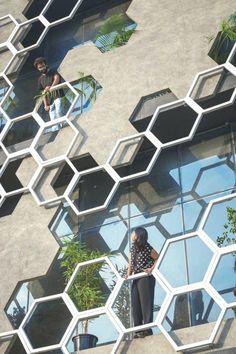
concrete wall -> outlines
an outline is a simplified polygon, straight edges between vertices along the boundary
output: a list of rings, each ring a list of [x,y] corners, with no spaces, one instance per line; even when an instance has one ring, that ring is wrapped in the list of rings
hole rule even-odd
[[[206,37],[217,33],[219,22],[233,11],[235,4],[233,0],[198,0],[183,0],[179,1],[165,0],[133,0],[127,14],[139,25],[127,45],[103,54],[92,44],[71,50],[67,55],[61,65],[60,70],[64,78],[69,81],[79,78],[78,71],[93,75],[103,87],[102,93],[90,112],[81,116],[76,124],[84,130],[86,138],[82,147],[72,152],[75,156],[89,151],[98,163],[104,163],[112,149],[117,139],[127,136],[136,132],[128,120],[141,96],[169,87],[177,97],[182,98],[187,92],[197,72],[211,67],[216,64],[207,56],[209,49],[208,41]],[[1,286],[0,307],[0,332],[9,331],[11,327],[4,313],[4,308],[18,281],[38,276],[45,274],[59,247],[47,227],[55,210],[39,208],[30,195],[23,195],[12,215],[0,219],[1,234],[0,243],[0,282]],[[161,335],[153,338],[133,341],[129,348],[129,352],[156,352],[146,348],[161,348],[159,353],[173,353],[173,349]],[[22,12],[27,3],[27,0],[1,0],[0,5],[0,16],[10,13],[17,18],[22,18]]]

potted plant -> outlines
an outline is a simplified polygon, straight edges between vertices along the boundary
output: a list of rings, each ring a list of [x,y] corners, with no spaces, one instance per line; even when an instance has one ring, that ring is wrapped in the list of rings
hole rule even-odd
[[[81,267],[73,283],[68,292],[70,297],[79,311],[83,311],[99,307],[104,305],[106,300],[106,292],[104,288],[104,282],[99,273],[101,272],[104,265],[103,261],[93,264]],[[63,275],[67,284],[78,263],[94,259],[99,258],[105,255],[98,251],[89,249],[85,244],[78,242],[68,241],[63,250],[63,257],[61,262],[61,266],[63,269]],[[98,339],[97,337],[88,333],[89,323],[90,319],[81,320],[82,328],[82,332],[72,338],[75,347],[75,351],[90,348],[96,346]]]
[[[213,44],[208,54],[209,56],[219,64],[221,64],[225,62],[232,48],[236,41],[236,12],[234,12],[227,20],[223,20],[220,25],[220,30],[215,38],[214,36],[213,36],[209,38],[209,42],[213,42],[211,41],[214,40]]]
[[[95,39],[95,44],[101,52],[105,52],[110,50],[121,46],[127,43],[129,39],[135,30],[136,24],[134,23],[130,24],[130,20],[125,14],[117,14],[110,17],[103,23]]]

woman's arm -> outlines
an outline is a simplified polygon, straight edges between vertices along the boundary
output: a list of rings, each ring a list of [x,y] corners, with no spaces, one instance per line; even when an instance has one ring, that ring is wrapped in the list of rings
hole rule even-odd
[[[127,275],[126,273],[125,279],[127,279],[132,273],[131,257],[129,254],[128,260],[128,264]]]
[[[151,267],[144,269],[145,272],[149,274],[151,274],[157,262],[159,255],[153,248],[151,251],[151,257],[154,261],[154,263]]]

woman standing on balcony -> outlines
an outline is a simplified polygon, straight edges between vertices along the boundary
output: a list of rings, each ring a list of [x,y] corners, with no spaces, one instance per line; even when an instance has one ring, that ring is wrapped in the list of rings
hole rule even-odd
[[[154,291],[155,287],[155,277],[151,274],[158,258],[158,254],[147,241],[148,239],[148,235],[147,230],[141,227],[137,227],[131,235],[131,239],[133,243],[130,254],[129,258],[128,269],[126,279],[127,279],[129,275],[145,272],[149,275],[138,279],[134,279],[132,284],[131,295],[133,314],[134,326],[137,326],[153,322]],[[135,338],[141,338],[153,334],[152,329],[147,329],[149,330],[140,331],[135,334]]]

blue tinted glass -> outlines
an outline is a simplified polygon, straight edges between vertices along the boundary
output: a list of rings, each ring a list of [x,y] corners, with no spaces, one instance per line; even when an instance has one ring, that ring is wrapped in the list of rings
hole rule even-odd
[[[186,284],[187,284],[187,276],[186,265],[185,254],[184,241],[178,241],[170,244],[159,267],[159,269],[162,274],[170,284],[174,287],[182,286]]]
[[[198,290],[174,296],[166,316],[163,322],[164,327],[177,345],[185,345],[209,339],[213,329],[213,327],[208,324],[216,321],[221,311],[220,307],[215,302],[207,292],[203,288]],[[194,326],[193,330],[188,330],[188,335],[186,335],[186,329]],[[204,332],[202,329],[202,324],[206,324],[204,327]],[[179,330],[185,327],[185,331],[181,331]]]
[[[227,303],[235,302],[236,300],[236,260],[235,253],[232,253],[221,256],[221,257],[216,269],[213,277],[211,283],[216,290],[220,293]]]
[[[192,283],[202,281],[204,277],[208,267],[213,255],[213,253],[203,241],[198,237],[193,237],[186,240],[187,259],[188,265],[189,282]]]
[[[145,228],[148,232],[148,239],[153,248],[158,252],[160,252],[166,240],[172,237],[180,235],[183,233],[183,229],[181,213],[181,208],[178,204],[171,209],[163,210],[157,213],[151,214],[146,214],[135,217],[130,219],[130,226],[131,230],[137,227],[141,226]]]
[[[195,236],[196,237],[191,237],[184,240],[176,241],[169,244],[167,250],[161,263],[159,269],[169,283],[174,287],[181,286],[196,282],[202,281],[204,277],[212,257],[213,253],[207,246],[199,237]],[[201,262],[198,260],[201,259]]]
[[[184,200],[194,199],[198,198],[225,190],[233,188],[235,181],[234,166],[230,160],[232,156],[230,138],[224,130],[220,130],[214,133],[208,133],[205,135],[194,139],[190,144],[186,145],[181,148],[182,154],[181,172],[183,195]]]
[[[236,208],[236,198],[232,199],[230,199],[225,201],[214,204],[213,205],[211,209],[205,224],[204,229],[204,230],[211,239],[218,245],[219,245],[219,237],[223,237],[223,234],[226,230],[224,226],[228,221],[227,214],[227,207]],[[228,237],[228,241],[226,238],[224,241],[221,245],[221,246],[225,246],[229,245],[232,241],[231,242],[231,238],[235,238],[233,234],[229,232]]]
[[[178,170],[178,157],[176,148],[171,148],[162,151],[160,154],[149,175],[144,177],[135,179],[130,182],[131,186],[130,199],[130,215],[133,216],[143,213],[152,213],[170,207],[172,207],[179,202],[180,193],[181,191]]]

